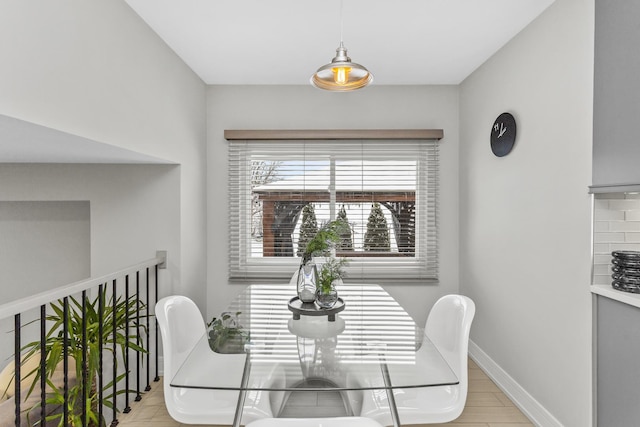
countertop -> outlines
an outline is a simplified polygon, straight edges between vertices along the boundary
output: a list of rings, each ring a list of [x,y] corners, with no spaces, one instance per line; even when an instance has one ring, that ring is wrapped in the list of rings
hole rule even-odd
[[[591,292],[598,295],[602,296],[624,303],[640,308],[640,294],[625,292],[614,289],[611,285],[591,285]]]

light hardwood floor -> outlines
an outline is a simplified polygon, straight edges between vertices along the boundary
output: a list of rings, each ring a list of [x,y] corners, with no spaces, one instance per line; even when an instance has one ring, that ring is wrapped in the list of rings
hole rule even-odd
[[[462,415],[454,422],[443,424],[430,424],[429,427],[445,426],[450,427],[533,427],[533,425],[508,398],[486,375],[474,362],[469,360],[469,391],[466,406]],[[128,414],[120,414],[118,427],[187,427],[187,425],[178,423],[172,420],[165,408],[161,383],[153,383],[151,391],[145,394],[142,400],[131,405],[132,411]],[[425,425],[413,425],[416,427]]]

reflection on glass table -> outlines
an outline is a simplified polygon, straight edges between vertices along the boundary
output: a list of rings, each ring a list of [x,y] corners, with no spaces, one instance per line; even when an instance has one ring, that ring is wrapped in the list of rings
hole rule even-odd
[[[363,390],[378,390],[385,393],[391,389],[438,386],[458,384],[458,379],[438,351],[402,307],[379,285],[357,285],[345,284],[339,291],[346,308],[331,322],[324,316],[301,316],[296,320],[286,305],[296,291],[288,285],[252,285],[236,298],[227,311],[237,314],[237,320],[247,332],[248,340],[239,354],[223,354],[212,351],[208,336],[203,336],[171,381],[171,387],[198,388],[241,391],[234,424],[239,425],[246,394],[255,391],[268,391],[271,408],[275,416],[288,416],[295,399],[303,399],[310,393],[332,394],[340,398],[338,415],[360,415]],[[395,425],[400,425],[391,392],[389,394],[391,415]]]

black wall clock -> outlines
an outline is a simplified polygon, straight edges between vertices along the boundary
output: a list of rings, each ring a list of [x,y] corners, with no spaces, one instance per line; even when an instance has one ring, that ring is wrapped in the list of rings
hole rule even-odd
[[[512,149],[514,145],[516,137],[516,123],[514,117],[509,113],[506,112],[499,115],[495,121],[491,130],[490,141],[491,149],[494,155],[501,157],[506,156]]]

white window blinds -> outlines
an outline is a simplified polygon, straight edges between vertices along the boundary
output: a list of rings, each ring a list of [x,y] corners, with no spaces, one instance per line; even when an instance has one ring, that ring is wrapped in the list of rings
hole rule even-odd
[[[349,258],[348,278],[436,279],[438,270],[438,141],[432,140],[230,140],[229,146],[229,274],[231,279],[256,279],[289,278],[300,263],[300,253],[304,248],[305,236],[327,221],[342,217],[349,223],[351,231],[343,236],[337,248],[337,255]]]

